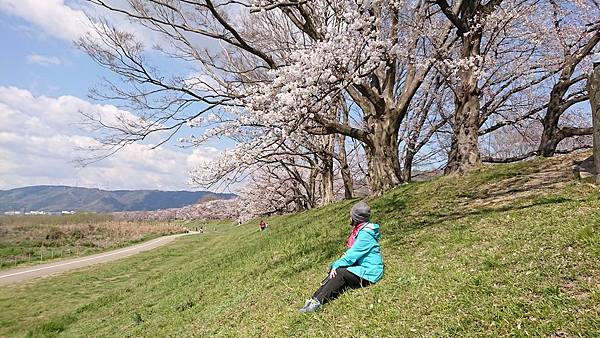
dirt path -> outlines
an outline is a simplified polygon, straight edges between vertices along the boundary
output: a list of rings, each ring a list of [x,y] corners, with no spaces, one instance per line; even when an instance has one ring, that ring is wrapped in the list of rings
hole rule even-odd
[[[79,257],[55,262],[13,269],[0,272],[0,285],[5,285],[20,282],[34,278],[47,276],[96,264],[104,263],[131,256],[141,252],[150,250],[167,244],[179,237],[195,233],[181,234],[161,237],[153,240],[128,247],[93,255],[83,257]]]

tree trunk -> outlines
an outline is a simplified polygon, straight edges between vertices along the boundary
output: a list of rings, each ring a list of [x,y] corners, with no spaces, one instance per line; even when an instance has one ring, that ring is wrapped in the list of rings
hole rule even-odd
[[[461,59],[466,60],[470,60],[477,65],[466,68],[462,68],[459,72],[459,86],[455,100],[456,109],[454,117],[454,126],[451,149],[448,159],[448,164],[446,168],[446,173],[455,173],[462,174],[467,172],[480,163],[480,154],[478,146],[479,115],[480,105],[476,69],[480,62],[477,58],[480,54],[480,47],[482,34],[481,29],[462,36]]]
[[[298,183],[294,181],[292,189],[294,196],[293,200],[294,202],[294,211],[297,212],[306,210],[310,209],[309,205],[308,205],[307,201],[302,193]]]
[[[372,128],[373,132],[369,137],[368,142],[365,147],[366,154],[368,161],[368,171],[370,188],[373,195],[380,195],[384,192],[396,186],[402,182],[402,176],[399,159],[398,138],[398,134],[397,121],[393,121],[384,118],[380,120],[368,121]]]
[[[339,134],[337,138],[339,149],[339,155],[338,155],[340,166],[340,170],[344,186],[344,199],[353,199],[353,180],[347,158],[346,148],[345,141],[345,136]]]
[[[596,174],[596,184],[600,184],[600,65],[595,65],[592,73],[588,80],[588,90],[592,113],[593,129],[593,141],[594,149],[593,147],[594,162]]]
[[[556,132],[557,126],[551,122],[547,122],[545,118],[542,122],[543,124],[543,130],[538,151],[538,155],[545,157],[550,157],[554,156],[557,149],[558,145],[562,139],[559,139]]]
[[[309,200],[308,202],[311,208],[316,206],[316,180],[318,173],[317,167],[318,165],[318,160],[315,158],[313,165],[313,167],[310,172],[309,182],[307,192],[307,196]]]
[[[552,91],[546,114],[542,120],[543,130],[537,153],[542,156],[547,157],[554,156],[561,141],[567,138],[575,136],[590,135],[594,134],[592,128],[578,127],[559,126],[559,121],[561,116],[568,108],[577,103],[587,100],[589,95],[585,94],[567,99],[563,99],[570,87],[568,83],[572,81],[569,76],[560,80],[554,87]]]
[[[321,204],[324,205],[332,203],[334,200],[334,183],[333,160],[334,145],[335,135],[327,135],[325,142],[325,150],[322,155],[322,171],[321,175],[322,179],[322,189]]]
[[[405,154],[403,170],[403,180],[409,183],[412,179],[412,170],[413,162],[415,154],[414,150],[413,150],[409,148]]]
[[[322,194],[321,205],[326,205],[332,203],[334,200],[334,194],[333,185],[334,181],[333,168],[333,159],[328,159],[323,162],[322,182]]]
[[[547,111],[542,121],[543,129],[539,147],[538,148],[538,154],[544,157],[553,157],[559,144],[563,139],[560,135],[558,124],[563,111],[561,107],[563,102],[563,98],[569,88],[565,84],[570,77],[571,72],[567,72],[563,71],[558,83],[555,84],[550,94]]]
[[[565,138],[578,135],[589,135],[590,133],[580,128],[579,133],[572,128],[559,128],[559,121],[562,114],[570,107],[579,102],[585,101],[588,97],[585,95],[567,96],[569,89],[575,84],[585,79],[586,75],[573,76],[579,63],[588,55],[592,52],[595,47],[600,41],[600,29],[598,29],[585,45],[584,45],[575,53],[567,57],[563,66],[558,80],[551,90],[547,111],[542,122],[544,128],[538,149],[538,154],[545,157],[549,157],[554,156],[558,145]]]

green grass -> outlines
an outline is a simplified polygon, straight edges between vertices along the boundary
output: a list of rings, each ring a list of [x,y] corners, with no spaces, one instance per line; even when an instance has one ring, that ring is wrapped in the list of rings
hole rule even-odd
[[[202,235],[185,237],[170,245],[126,259],[55,277],[0,288],[0,336],[174,336],[277,337],[281,336],[338,337],[420,337],[553,336],[591,337],[600,335],[600,200],[597,188],[585,183],[564,180],[569,166],[554,167],[562,160],[551,159],[482,169],[464,178],[443,177],[429,182],[406,184],[370,202],[375,220],[381,224],[386,275],[382,281],[365,289],[350,291],[315,314],[301,315],[296,311],[316,288],[326,272],[328,264],[344,251],[344,243],[348,230],[348,212],[354,201],[347,201],[298,214],[269,218],[270,229],[260,234],[257,222],[236,227],[226,222],[205,227],[210,231]],[[550,180],[548,172],[563,172],[563,176]]]

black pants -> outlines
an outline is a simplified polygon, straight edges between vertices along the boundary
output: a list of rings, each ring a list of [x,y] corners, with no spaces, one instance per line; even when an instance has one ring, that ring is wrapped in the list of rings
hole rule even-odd
[[[336,271],[336,276],[332,279],[327,278],[327,281],[313,294],[313,298],[317,299],[322,304],[323,304],[338,297],[343,292],[350,288],[359,288],[367,286],[371,283],[367,280],[361,278],[344,268],[338,268]]]

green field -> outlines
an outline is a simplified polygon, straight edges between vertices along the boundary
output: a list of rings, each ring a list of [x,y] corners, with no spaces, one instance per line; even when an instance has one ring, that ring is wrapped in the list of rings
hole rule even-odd
[[[0,269],[7,269],[25,265],[31,265],[72,256],[86,255],[133,244],[165,235],[183,232],[184,229],[180,223],[151,221],[115,221],[110,214],[79,213],[67,215],[0,216]]]
[[[344,251],[344,243],[348,230],[348,212],[354,201],[347,201],[299,214],[269,218],[270,228],[261,234],[255,222],[234,228],[229,222],[215,225],[205,235],[187,236],[170,245],[126,259],[55,277],[0,288],[0,336],[116,336],[279,337],[283,336],[330,337],[444,337],[531,336],[554,337],[592,337],[600,335],[600,199],[598,189],[587,183],[571,181],[570,159],[540,159],[515,165],[501,165],[484,169],[464,178],[442,177],[429,182],[407,184],[371,201],[374,219],[381,224],[383,253],[386,266],[385,278],[374,286],[349,292],[314,314],[300,315],[297,311],[326,275],[327,265]]]

